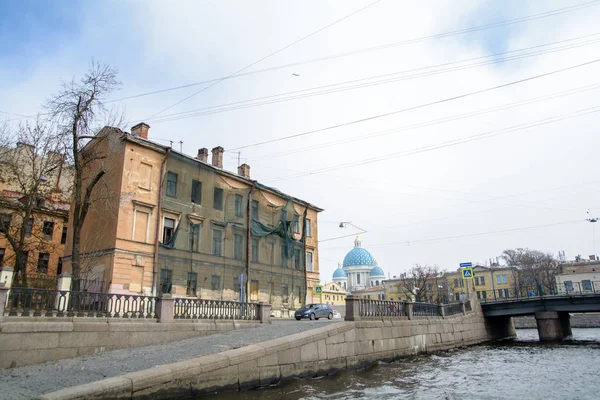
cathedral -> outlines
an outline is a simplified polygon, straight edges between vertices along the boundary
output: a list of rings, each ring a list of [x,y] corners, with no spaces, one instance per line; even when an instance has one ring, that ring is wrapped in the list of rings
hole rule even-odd
[[[347,253],[342,263],[339,264],[333,275],[333,281],[350,293],[363,291],[383,285],[383,281],[386,277],[384,272],[369,251],[362,247],[360,239],[357,236],[354,242],[354,248]]]

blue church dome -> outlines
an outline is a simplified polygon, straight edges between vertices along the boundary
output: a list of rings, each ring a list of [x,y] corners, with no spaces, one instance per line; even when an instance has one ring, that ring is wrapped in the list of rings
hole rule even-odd
[[[375,266],[370,272],[370,277],[385,277],[385,274],[383,270],[379,266]]]
[[[334,272],[333,277],[334,279],[339,278],[347,278],[347,275],[345,271],[339,266],[338,267]]]
[[[348,252],[344,259],[343,264],[344,267],[357,266],[371,266],[375,265],[375,261],[373,256],[365,249],[361,247],[361,243],[357,236],[355,240],[355,248]]]

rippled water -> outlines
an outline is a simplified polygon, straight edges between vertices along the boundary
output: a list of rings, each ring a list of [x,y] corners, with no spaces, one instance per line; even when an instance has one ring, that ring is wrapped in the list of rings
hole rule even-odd
[[[537,331],[533,329],[518,330],[518,340],[478,346],[445,352],[402,359],[392,363],[380,363],[367,370],[343,372],[331,377],[307,380],[291,380],[272,388],[211,396],[219,400],[332,399],[494,399],[600,399],[600,329],[573,329],[573,339],[559,344],[543,345],[537,342]]]

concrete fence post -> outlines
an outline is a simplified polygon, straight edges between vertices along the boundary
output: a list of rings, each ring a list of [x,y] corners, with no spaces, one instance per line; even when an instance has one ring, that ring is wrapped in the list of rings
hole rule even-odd
[[[408,302],[406,303],[405,304],[406,310],[406,314],[409,320],[412,319],[413,315],[414,305],[412,302]]]
[[[4,316],[6,308],[8,302],[9,288],[3,283],[5,282],[0,282],[0,323],[4,320]]]
[[[161,294],[156,301],[156,317],[159,323],[169,323],[174,322],[174,298],[169,294]]]
[[[258,312],[261,325],[262,324],[269,324],[271,323],[270,318],[271,304],[270,304],[266,302],[259,302],[258,308]]]
[[[438,304],[439,310],[439,315],[443,318],[445,318],[445,309],[444,304]]]
[[[352,295],[346,296],[346,311],[345,320],[350,321],[356,321],[360,320],[360,298]]]
[[[58,295],[56,296],[54,308],[60,311],[66,311],[68,303],[69,305],[71,284],[72,278],[70,274],[64,271],[59,277],[57,281],[57,291],[65,291],[68,293],[62,298]],[[65,310],[60,310],[61,306],[63,306]]]
[[[466,302],[462,301],[464,302],[459,303],[461,304],[461,310],[463,315],[466,315]]]

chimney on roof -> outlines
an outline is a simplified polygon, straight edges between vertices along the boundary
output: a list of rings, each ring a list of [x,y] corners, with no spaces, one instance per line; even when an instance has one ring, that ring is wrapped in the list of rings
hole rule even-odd
[[[223,168],[223,155],[224,151],[223,147],[219,146],[212,149],[212,165],[218,168]]]
[[[208,149],[206,148],[202,148],[198,150],[198,153],[196,159],[197,159],[205,163],[209,162],[208,161]]]
[[[136,137],[140,137],[147,140],[148,138],[148,134],[150,127],[149,125],[143,122],[140,123],[132,127],[131,130],[132,135]]]
[[[245,178],[250,178],[250,166],[247,164],[245,163],[239,166],[238,167],[238,175]]]

